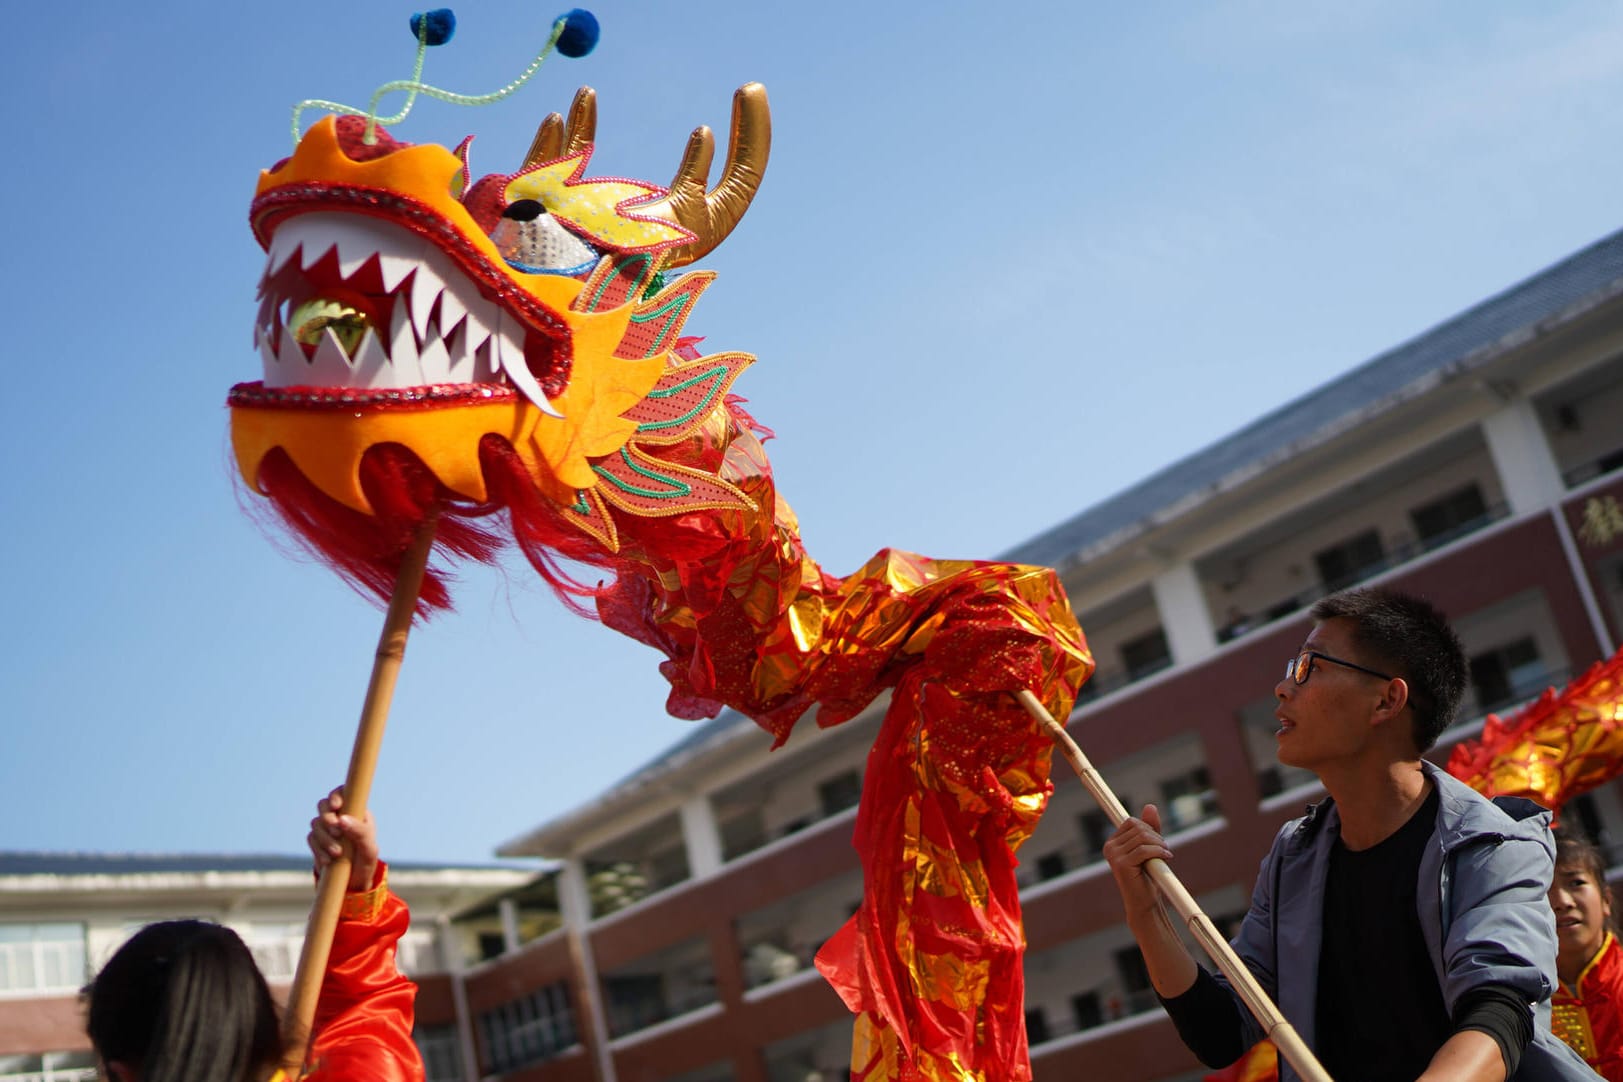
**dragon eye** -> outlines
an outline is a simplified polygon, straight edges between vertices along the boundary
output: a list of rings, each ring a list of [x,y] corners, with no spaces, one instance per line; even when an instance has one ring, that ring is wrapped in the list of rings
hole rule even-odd
[[[520,272],[578,276],[591,272],[599,257],[599,252],[563,226],[535,199],[517,200],[508,206],[489,235],[507,264]]]
[[[503,212],[503,217],[521,222],[527,222],[535,219],[545,212],[545,208],[539,200],[529,199],[520,199],[507,206]]]

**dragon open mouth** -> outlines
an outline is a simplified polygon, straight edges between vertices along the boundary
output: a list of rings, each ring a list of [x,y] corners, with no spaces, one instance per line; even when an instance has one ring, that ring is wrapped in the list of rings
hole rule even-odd
[[[377,218],[314,211],[284,221],[272,236],[262,283],[255,338],[264,366],[262,400],[279,398],[282,388],[345,390],[344,402],[398,402],[401,391],[433,387],[443,393],[453,384],[487,398],[513,395],[515,387],[547,414],[559,415],[526,358],[527,328],[521,321],[484,297],[447,255],[415,233]]]

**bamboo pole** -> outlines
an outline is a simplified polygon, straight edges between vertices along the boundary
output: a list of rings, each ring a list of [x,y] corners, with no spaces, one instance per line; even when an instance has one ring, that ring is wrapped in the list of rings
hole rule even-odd
[[[404,554],[383,625],[357,729],[345,782],[343,814],[364,817],[394,690],[435,534],[436,514],[430,511]],[[283,1065],[290,1077],[298,1078],[308,1049],[315,1010],[352,867],[348,841],[344,841],[344,854],[325,867],[319,882],[283,1021]]]
[[[1157,858],[1146,863],[1145,870],[1162,895],[1185,922],[1196,941],[1218,966],[1265,1032],[1305,1082],[1333,1082],[1324,1068],[1179,880],[1164,860]],[[1131,816],[1070,736],[1031,690],[1022,689],[1016,694],[1025,708],[1055,743],[1115,827]]]

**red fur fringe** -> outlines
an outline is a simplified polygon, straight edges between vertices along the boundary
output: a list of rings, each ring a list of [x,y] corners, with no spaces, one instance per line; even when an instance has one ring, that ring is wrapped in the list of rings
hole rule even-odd
[[[307,479],[282,449],[272,450],[262,461],[258,480],[275,516],[309,554],[335,571],[361,594],[388,603],[402,557],[430,510],[438,511],[435,552],[494,565],[511,536],[540,575],[570,609],[582,615],[594,615],[584,600],[595,599],[609,587],[584,584],[562,567],[560,559],[610,569],[615,559],[567,524],[556,507],[537,492],[516,452],[501,438],[486,435],[479,450],[490,500],[473,504],[446,488],[410,450],[392,443],[370,447],[360,462],[360,484],[375,514],[363,514],[328,496]],[[417,610],[420,617],[451,608],[448,571],[432,563],[424,577]]]

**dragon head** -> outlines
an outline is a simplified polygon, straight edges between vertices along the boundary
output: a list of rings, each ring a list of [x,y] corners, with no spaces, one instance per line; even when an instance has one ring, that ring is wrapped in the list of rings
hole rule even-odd
[[[483,508],[503,500],[492,492],[492,446],[562,518],[611,551],[618,545],[613,508],[645,516],[750,502],[740,490],[711,470],[657,458],[652,449],[674,445],[697,432],[751,358],[741,353],[699,357],[680,336],[688,314],[713,276],[704,272],[667,275],[712,250],[739,221],[758,188],[771,140],[765,88],[749,83],[735,94],[727,162],[715,187],[708,186],[715,141],[707,127],[694,131],[670,189],[623,179],[586,178],[597,126],[595,96],[588,87],[577,93],[567,122],[557,113],[544,120],[521,169],[470,182],[467,139],[458,148],[405,144],[362,116],[325,117],[300,139],[293,154],[261,174],[249,217],[266,255],[255,334],[264,376],[230,391],[233,447],[247,485],[276,498],[272,474],[290,469],[324,501],[360,517],[383,514],[365,464],[378,447],[418,461],[445,498]]]

